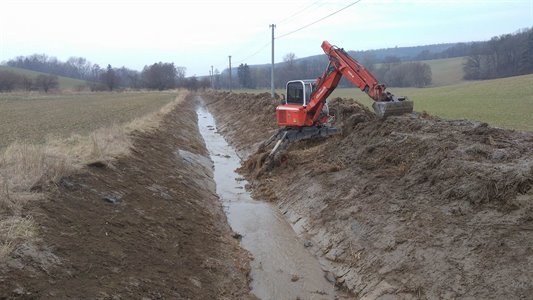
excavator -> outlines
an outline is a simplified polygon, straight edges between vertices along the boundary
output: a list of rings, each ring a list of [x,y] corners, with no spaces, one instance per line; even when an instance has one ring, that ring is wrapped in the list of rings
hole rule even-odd
[[[325,53],[329,58],[329,63],[323,75],[315,80],[297,80],[289,81],[286,86],[286,97],[281,105],[277,106],[276,110],[277,124],[282,128],[259,147],[263,149],[277,139],[277,142],[271,151],[269,157],[286,148],[289,142],[297,140],[308,139],[316,137],[325,137],[336,134],[338,130],[328,125],[332,119],[327,106],[327,99],[337,86],[343,76],[374,100],[373,109],[378,117],[383,118],[394,115],[400,115],[413,112],[413,102],[406,97],[397,97],[387,91],[385,85],[381,83],[364,67],[341,48],[331,45],[328,41],[324,41],[321,46]]]

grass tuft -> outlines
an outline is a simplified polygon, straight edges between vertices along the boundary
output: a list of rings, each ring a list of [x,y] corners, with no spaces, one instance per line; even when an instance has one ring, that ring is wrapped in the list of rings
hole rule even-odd
[[[180,92],[176,98],[158,110],[121,125],[115,124],[97,129],[87,135],[73,134],[66,138],[48,138],[44,144],[32,144],[25,142],[14,142],[0,152],[0,218],[0,261],[4,260],[18,245],[30,240],[35,236],[37,231],[35,223],[31,217],[23,217],[24,208],[28,202],[37,200],[43,197],[41,192],[46,185],[60,182],[62,178],[78,171],[86,165],[99,162],[111,167],[114,161],[119,157],[129,155],[133,144],[130,133],[134,131],[147,132],[157,129],[164,117],[186,98],[186,92]]]
[[[18,244],[32,241],[37,235],[36,225],[32,217],[11,216],[7,218],[0,221],[0,263],[14,250]]]

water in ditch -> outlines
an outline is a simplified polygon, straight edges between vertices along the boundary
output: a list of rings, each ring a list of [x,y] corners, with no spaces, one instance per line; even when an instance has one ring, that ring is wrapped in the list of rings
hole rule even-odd
[[[229,223],[234,231],[242,235],[241,245],[253,255],[254,259],[251,263],[252,292],[261,299],[335,299],[334,285],[327,281],[317,259],[306,250],[302,242],[275,206],[269,203],[254,200],[245,189],[246,182],[235,171],[240,165],[240,160],[234,148],[227,143],[223,136],[217,133],[215,121],[213,117],[203,105],[197,109],[199,129],[214,163],[214,179],[216,183],[216,190],[225,208]]]

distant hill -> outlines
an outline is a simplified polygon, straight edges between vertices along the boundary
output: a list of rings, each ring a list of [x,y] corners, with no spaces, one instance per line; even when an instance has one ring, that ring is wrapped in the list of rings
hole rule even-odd
[[[395,56],[399,58],[403,61],[415,60],[420,54],[424,52],[435,53],[440,53],[444,51],[457,45],[459,43],[445,43],[443,44],[435,44],[419,46],[407,47],[400,47],[377,49],[361,51],[357,51],[349,50],[345,49],[351,56],[358,60],[363,61],[365,57],[370,56],[377,62],[381,62],[387,57]],[[314,58],[312,56],[307,58]]]
[[[75,89],[80,86],[86,86],[87,82],[82,80],[76,79],[60,76],[58,76],[59,89],[66,90],[71,89]],[[12,72],[32,78],[34,78],[39,75],[43,74],[48,75],[50,74],[34,71],[18,68],[8,66],[0,65],[0,70],[12,71]]]
[[[421,58],[425,57],[434,58],[436,53],[444,53],[453,52],[457,55],[458,51],[451,51],[464,43],[447,43],[410,47],[399,47],[382,49],[359,51],[346,51],[354,58],[367,67],[371,65],[379,66],[381,62],[394,60],[403,62],[412,61],[419,61],[430,65],[433,75],[433,83],[429,86],[439,86],[458,83],[463,80],[463,69],[462,71],[463,58],[459,57],[423,60]],[[276,64],[277,73],[275,77],[275,87],[282,87],[288,80],[299,79],[312,79],[322,75],[328,63],[327,55],[321,54],[302,58],[297,58],[292,61],[296,70],[289,74],[283,70],[287,63],[281,62]],[[266,87],[270,85],[270,64],[258,64],[249,66],[253,78],[252,80],[257,87]],[[238,65],[232,71],[233,78],[238,78]],[[340,84],[341,87],[350,85],[344,78]],[[229,72],[226,68],[222,73],[223,77],[227,77]],[[376,72],[374,75],[379,76]]]
[[[443,86],[456,84],[464,81],[463,76],[463,64],[466,58],[464,57],[458,57],[454,58],[450,58],[429,60],[421,61],[421,62],[426,63],[431,67],[432,73],[432,84],[429,86],[432,87]]]
[[[419,62],[428,64],[430,66],[432,73],[432,83],[428,87],[446,86],[464,82],[463,75],[463,65],[466,58],[464,57],[456,57],[454,58],[435,59],[418,61]],[[376,68],[380,68],[381,64],[375,64]]]
[[[387,57],[395,56],[401,59],[399,60],[406,61],[419,60],[418,57],[422,52],[440,53],[464,43],[444,43],[442,44],[437,44],[408,47],[399,47],[378,49],[359,51],[345,49],[352,57],[364,64],[367,57],[372,59],[372,63],[380,63]],[[315,55],[296,59],[295,62],[299,64],[318,65],[327,65],[328,61],[327,57],[323,54]],[[270,64],[257,64],[255,65],[250,65],[251,68],[270,68]],[[237,71],[235,67],[232,71],[233,76],[237,76]],[[228,69],[224,69],[222,74],[228,74]],[[274,65],[279,66],[285,64],[281,62]]]

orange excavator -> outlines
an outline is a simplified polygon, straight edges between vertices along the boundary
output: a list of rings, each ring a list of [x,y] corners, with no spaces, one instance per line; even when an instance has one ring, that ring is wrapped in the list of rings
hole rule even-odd
[[[381,118],[413,112],[413,102],[404,97],[397,97],[387,91],[385,85],[381,83],[366,69],[341,48],[332,45],[325,40],[322,44],[322,48],[329,58],[329,63],[323,75],[315,80],[296,80],[288,82],[286,88],[286,98],[276,109],[277,125],[283,127],[260,147],[267,146],[277,139],[278,141],[270,153],[270,157],[285,146],[289,141],[329,136],[337,133],[337,129],[327,125],[331,119],[327,105],[327,98],[335,89],[343,76],[374,100],[373,108],[377,116]]]

